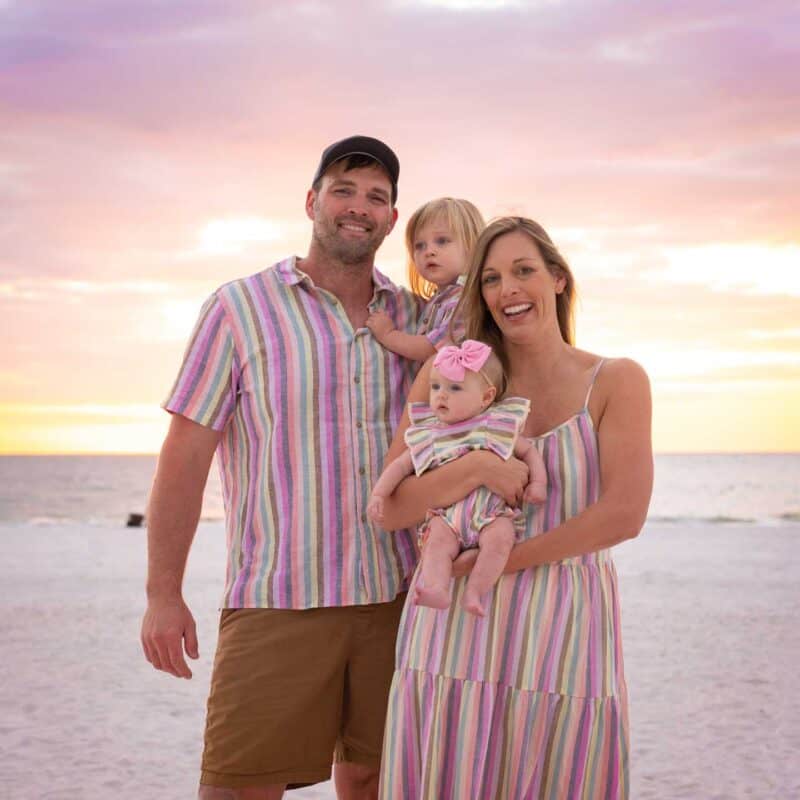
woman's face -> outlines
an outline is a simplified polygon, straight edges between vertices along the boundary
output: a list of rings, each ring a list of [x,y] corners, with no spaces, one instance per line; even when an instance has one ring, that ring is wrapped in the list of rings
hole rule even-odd
[[[558,331],[556,309],[556,295],[564,291],[565,279],[560,276],[555,278],[548,269],[535,242],[527,235],[518,231],[513,231],[497,237],[489,247],[480,275],[481,294],[488,309],[503,336],[511,341],[521,341],[552,326]]]

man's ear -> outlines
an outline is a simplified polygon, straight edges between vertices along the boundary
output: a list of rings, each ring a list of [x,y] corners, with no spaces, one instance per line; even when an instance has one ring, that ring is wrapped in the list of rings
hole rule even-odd
[[[398,217],[398,210],[395,208],[393,208],[392,215],[392,219],[387,231],[386,235],[388,235],[393,229],[397,221]]]
[[[305,207],[306,213],[309,219],[314,220],[315,218],[314,210],[314,206],[316,199],[316,192],[313,188],[308,190],[305,203]]]

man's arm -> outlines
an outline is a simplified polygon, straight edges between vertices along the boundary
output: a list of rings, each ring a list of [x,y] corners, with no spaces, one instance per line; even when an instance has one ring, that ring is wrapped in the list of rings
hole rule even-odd
[[[201,511],[203,494],[211,462],[221,434],[175,413],[171,419],[169,430],[160,453],[147,514],[148,542],[147,609],[142,623],[141,640],[146,658],[154,667],[179,677],[190,678],[192,674],[183,656],[183,647],[191,658],[198,658],[198,647],[194,620],[182,597],[182,581],[188,555]]]

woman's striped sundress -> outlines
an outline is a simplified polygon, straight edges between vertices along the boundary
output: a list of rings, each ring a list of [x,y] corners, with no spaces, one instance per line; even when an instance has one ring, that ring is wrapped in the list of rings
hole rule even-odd
[[[382,800],[486,800],[627,798],[628,792],[628,730],[626,689],[623,670],[616,571],[608,549],[503,576],[486,599],[487,617],[477,618],[459,608],[465,579],[456,579],[450,608],[442,611],[406,603],[398,635],[396,668],[391,689],[383,754],[380,796]],[[549,481],[547,502],[530,512],[525,536],[534,536],[555,527],[596,501],[599,493],[598,441],[586,404],[575,416],[533,441],[544,457]]]

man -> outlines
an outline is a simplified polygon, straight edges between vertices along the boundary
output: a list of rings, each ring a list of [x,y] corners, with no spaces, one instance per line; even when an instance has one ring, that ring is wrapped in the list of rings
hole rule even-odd
[[[154,667],[180,677],[192,677],[182,651],[197,659],[196,624],[180,593],[184,568],[200,512],[203,490],[214,451],[218,454],[225,497],[228,559],[219,637],[208,706],[199,798],[280,798],[285,788],[329,779],[332,759],[340,798],[375,798],[386,702],[393,669],[394,641],[408,576],[416,560],[411,535],[382,533],[367,522],[366,509],[371,486],[378,476],[414,374],[413,365],[381,347],[364,325],[369,313],[384,309],[399,330],[414,331],[419,310],[415,297],[394,285],[374,267],[374,253],[395,225],[399,162],[390,147],[372,137],[354,136],[329,146],[323,153],[304,207],[314,226],[307,257],[291,257],[255,275],[223,285],[205,302],[175,385],[164,406],[173,416],[159,459],[149,507],[147,607],[141,632],[145,655]]]

